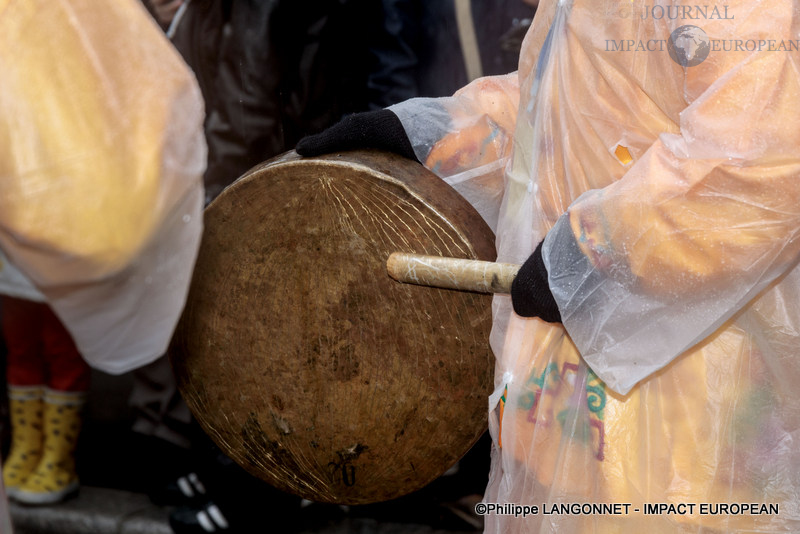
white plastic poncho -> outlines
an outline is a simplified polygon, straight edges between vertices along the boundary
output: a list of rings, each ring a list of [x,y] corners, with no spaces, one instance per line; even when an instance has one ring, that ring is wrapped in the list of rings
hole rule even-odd
[[[88,0],[0,0],[0,250],[0,292],[48,302],[69,330],[84,358],[94,367],[110,373],[120,373],[149,362],[163,354],[184,303],[202,231],[202,174],[205,163],[202,99],[194,77],[138,0],[99,2]]]
[[[566,0],[542,2],[523,46],[518,74],[477,80],[450,98],[413,100],[394,106],[421,160],[465,195],[497,231],[498,261],[522,263],[541,240],[550,284],[563,318],[564,326],[514,316],[508,296],[495,296],[491,344],[497,358],[496,391],[490,402],[490,428],[496,447],[485,502],[538,506],[530,516],[486,515],[486,532],[499,532],[799,532],[800,521],[800,233],[800,5],[790,0],[707,2],[697,6],[661,0],[653,3]],[[586,514],[582,504],[630,504],[619,513]],[[440,139],[429,140],[432,119],[451,132]],[[644,504],[668,506],[658,514]]]

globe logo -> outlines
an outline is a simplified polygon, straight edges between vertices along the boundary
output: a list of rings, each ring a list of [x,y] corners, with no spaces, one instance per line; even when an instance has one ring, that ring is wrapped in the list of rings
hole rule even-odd
[[[692,67],[700,64],[706,59],[710,51],[709,39],[706,33],[699,27],[692,25],[684,25],[674,30],[671,34],[667,44],[669,54],[672,60],[683,67]]]

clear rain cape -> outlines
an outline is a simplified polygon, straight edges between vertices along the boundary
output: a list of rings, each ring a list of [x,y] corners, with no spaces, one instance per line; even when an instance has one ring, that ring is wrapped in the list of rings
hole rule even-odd
[[[202,231],[202,174],[205,164],[202,99],[194,77],[138,0],[98,2],[89,0],[0,0],[0,250],[0,292],[50,303],[69,330],[87,362],[108,373],[120,373],[150,362],[163,354],[184,303]]]
[[[522,263],[543,238],[550,285],[561,310],[564,326],[514,316],[508,296],[495,296],[491,344],[497,359],[495,391],[489,406],[490,431],[496,445],[485,502],[538,506],[538,513],[523,517],[486,515],[486,533],[799,532],[800,523],[800,201],[800,5],[790,0],[707,2],[694,7],[673,2],[543,1],[525,40],[517,73],[477,80],[447,99],[414,99],[394,106],[421,161],[460,191],[496,230],[499,261]],[[628,513],[552,513],[552,505],[629,504]],[[645,504],[683,505],[683,514],[648,514]],[[570,241],[578,244],[582,257],[567,253]],[[448,130],[448,134],[431,140],[430,131]]]

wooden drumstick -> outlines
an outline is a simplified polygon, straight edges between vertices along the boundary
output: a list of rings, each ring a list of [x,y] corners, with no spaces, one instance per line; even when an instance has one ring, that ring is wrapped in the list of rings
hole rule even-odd
[[[493,262],[395,252],[390,255],[387,261],[387,271],[392,278],[401,282],[427,286],[485,293],[510,293],[511,285],[521,265]]]

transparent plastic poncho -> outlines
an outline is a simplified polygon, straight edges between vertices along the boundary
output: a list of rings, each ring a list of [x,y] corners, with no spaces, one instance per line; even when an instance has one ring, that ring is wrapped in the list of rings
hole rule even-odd
[[[163,354],[184,303],[202,231],[202,178],[206,151],[202,127],[204,110],[196,79],[138,0],[98,2],[89,0],[0,0],[0,250],[0,289],[6,294],[48,302],[68,328],[84,358],[96,368],[117,374],[149,362]]]
[[[450,98],[409,100],[392,108],[400,117],[420,159],[465,195],[496,230],[499,261],[522,263],[541,240],[551,288],[563,317],[563,326],[515,316],[508,296],[495,296],[491,346],[497,358],[494,395],[490,399],[488,424],[496,447],[485,502],[538,506],[538,513],[527,516],[486,515],[487,533],[600,532],[799,532],[800,526],[800,272],[796,266],[800,252],[800,8],[789,0],[708,2],[701,5],[576,0],[542,2],[522,48],[518,73],[477,80]],[[584,504],[631,505],[621,509],[574,508]],[[432,140],[430,131],[448,132]]]

